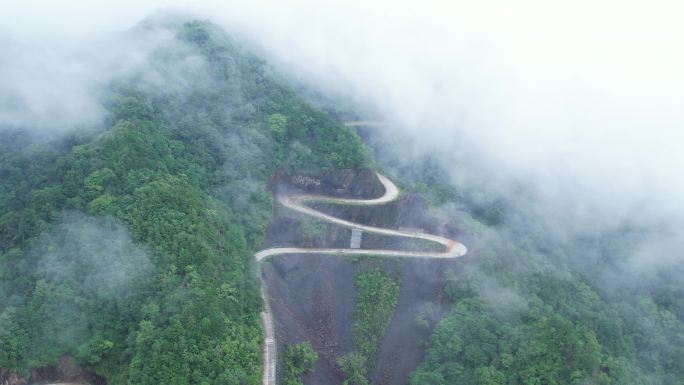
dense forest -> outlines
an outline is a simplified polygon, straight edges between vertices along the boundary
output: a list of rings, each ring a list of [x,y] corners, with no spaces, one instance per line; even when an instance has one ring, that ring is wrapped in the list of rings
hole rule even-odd
[[[109,384],[260,384],[262,332],[258,314],[262,306],[252,254],[263,236],[272,203],[265,183],[276,170],[308,172],[368,165],[371,158],[357,136],[305,102],[261,60],[243,50],[215,26],[203,21],[169,26],[175,37],[155,48],[144,68],[137,68],[116,79],[101,96],[108,112],[104,129],[76,130],[58,139],[37,140],[30,130],[4,128],[0,155],[0,368],[27,376],[30,369],[57,365],[60,355],[69,354],[81,366],[102,375]],[[132,38],[162,28],[154,21],[144,22],[130,33]]]

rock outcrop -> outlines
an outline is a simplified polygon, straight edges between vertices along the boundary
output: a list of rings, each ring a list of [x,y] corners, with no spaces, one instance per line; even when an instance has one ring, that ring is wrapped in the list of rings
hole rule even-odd
[[[295,175],[287,177],[284,175],[278,175],[276,183],[284,184],[286,188],[292,188],[310,194],[318,194],[330,196],[350,197],[368,199],[376,198],[384,193],[383,187],[375,172],[369,169],[356,170],[352,169],[342,169],[329,171],[317,176],[309,175]]]

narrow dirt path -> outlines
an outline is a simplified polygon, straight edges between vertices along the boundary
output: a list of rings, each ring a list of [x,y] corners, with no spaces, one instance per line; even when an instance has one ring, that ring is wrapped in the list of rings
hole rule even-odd
[[[359,229],[371,233],[425,240],[439,243],[445,247],[444,252],[423,252],[377,249],[306,248],[287,247],[281,248],[271,248],[259,251],[255,255],[256,260],[260,262],[266,258],[284,254],[356,255],[379,255],[397,257],[426,258],[456,258],[467,254],[467,248],[459,242],[439,236],[417,232],[403,231],[363,225],[335,217],[305,206],[306,202],[317,202],[346,205],[360,205],[367,206],[384,204],[395,200],[399,195],[399,190],[396,185],[382,175],[377,175],[386,192],[379,198],[366,200],[329,197],[317,195],[282,195],[277,197],[278,202],[287,208],[318,219],[345,227]],[[261,293],[264,303],[264,309],[261,314],[261,318],[264,325],[265,339],[263,350],[263,370],[262,385],[276,385],[277,350],[274,326],[270,305],[263,280]]]

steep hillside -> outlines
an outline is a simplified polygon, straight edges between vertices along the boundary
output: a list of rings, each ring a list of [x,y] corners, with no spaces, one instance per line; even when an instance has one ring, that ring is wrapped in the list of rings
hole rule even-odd
[[[278,167],[287,172],[314,172],[335,168],[352,168],[370,165],[368,153],[357,136],[299,98],[291,88],[271,74],[264,62],[240,48],[218,28],[203,21],[163,27],[150,20],[129,33],[131,39],[169,27],[175,37],[154,48],[147,63],[116,79],[103,95],[108,112],[105,131],[80,131],[48,142],[36,140],[21,130],[4,132],[0,160],[0,341],[0,376],[15,372],[24,378],[42,379],[40,368],[57,366],[62,355],[72,356],[78,365],[93,372],[111,384],[256,384],[260,382],[262,332],[258,318],[261,302],[251,254],[261,240],[272,208],[266,182]]]
[[[54,133],[35,127],[0,127],[0,384],[63,381],[115,384],[170,385],[261,384],[263,333],[259,312],[263,308],[254,251],[279,246],[348,248],[352,230],[275,207],[269,188],[305,193],[371,199],[383,194],[373,159],[358,135],[313,105],[332,107],[334,116],[356,117],[359,109],[331,100],[306,101],[266,65],[211,23],[160,18],[148,19],[124,35],[146,47],[145,56],[92,94],[107,110],[102,124]],[[488,190],[485,177],[458,183],[431,157],[407,158],[414,146],[391,130],[367,131],[362,136],[376,147],[377,164],[403,188],[398,200],[379,207],[311,203],[315,210],[360,224],[447,236],[467,243],[470,252],[464,259],[435,261],[290,254],[264,261],[263,273],[273,310],[282,378],[289,384],[486,385],[684,385],[684,268],[681,264],[624,266],[636,245],[659,234],[660,229],[627,222],[613,233],[588,231],[580,236],[555,233],[538,214],[534,195],[525,185],[506,192]],[[365,248],[434,252],[419,240],[365,232],[361,244]]]
[[[395,137],[381,137],[369,131],[365,136],[378,146],[377,161],[380,166],[393,169],[410,189],[422,192],[430,204],[434,224],[443,219],[460,230],[459,238],[469,246],[469,256],[463,260],[457,273],[445,271],[444,298],[446,313],[437,323],[429,340],[423,361],[410,377],[410,385],[471,384],[501,385],[508,384],[585,384],[683,385],[684,377],[684,289],[681,283],[684,266],[674,263],[664,268],[647,262],[635,267],[629,265],[637,245],[662,230],[627,222],[616,232],[589,231],[581,237],[572,237],[548,227],[536,209],[532,193],[524,186],[504,194],[473,183],[449,184],[448,173],[430,158],[414,158],[406,163],[403,150],[412,146]]]

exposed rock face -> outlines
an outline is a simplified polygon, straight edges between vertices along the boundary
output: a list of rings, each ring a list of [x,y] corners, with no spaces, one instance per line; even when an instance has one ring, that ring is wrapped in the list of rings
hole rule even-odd
[[[322,183],[320,178],[309,176],[295,175],[290,178],[290,181],[293,185],[302,187],[306,189],[313,189],[319,187]]]
[[[288,186],[307,193],[337,196],[343,196],[367,199],[375,198],[380,196],[385,192],[382,185],[374,171],[367,169],[360,170],[346,169],[329,171],[319,176],[303,175],[296,175],[286,178],[281,175],[281,182],[285,182]]]
[[[332,191],[329,190],[325,192],[346,195],[367,199],[379,197],[384,193],[384,189],[375,172],[368,169],[362,170],[337,170],[326,173],[322,177],[323,185],[335,190]]]

